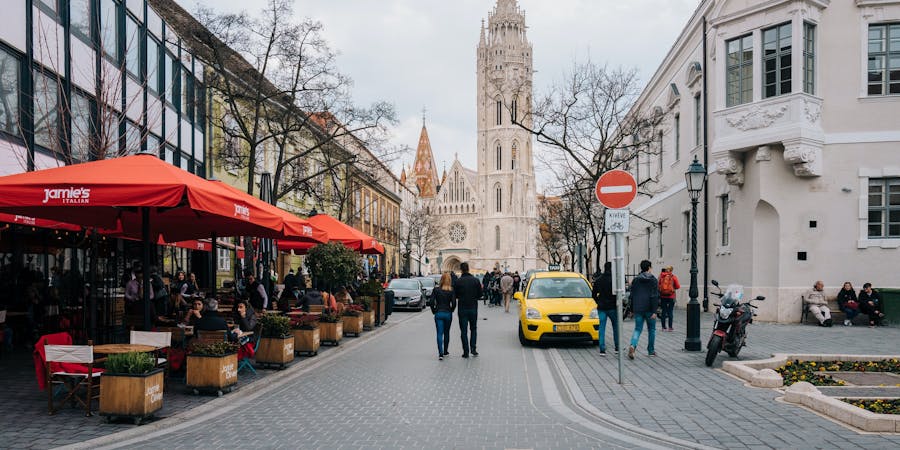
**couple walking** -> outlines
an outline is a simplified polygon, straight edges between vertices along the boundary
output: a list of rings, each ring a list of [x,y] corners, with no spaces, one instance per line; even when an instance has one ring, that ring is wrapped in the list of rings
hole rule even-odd
[[[628,357],[633,360],[645,323],[648,330],[648,345],[647,350],[649,356],[656,356],[655,347],[656,322],[657,318],[656,312],[660,305],[660,290],[659,283],[650,271],[651,267],[650,261],[645,260],[640,263],[641,273],[632,280],[630,292],[630,298],[634,314],[635,324],[628,350]],[[611,262],[605,262],[604,272],[594,284],[593,295],[598,307],[599,325],[599,339],[600,355],[606,356],[605,333],[607,318],[612,322],[616,352],[619,351],[619,339],[617,323],[616,302],[612,287]]]
[[[476,349],[477,329],[477,302],[482,296],[482,287],[478,280],[470,274],[468,262],[461,263],[462,275],[453,284],[450,272],[443,272],[439,285],[434,288],[429,304],[434,316],[436,331],[436,339],[439,361],[449,354],[450,327],[452,323],[452,313],[458,308],[458,315],[463,351],[462,358],[468,358],[470,353],[474,356],[479,356]]]

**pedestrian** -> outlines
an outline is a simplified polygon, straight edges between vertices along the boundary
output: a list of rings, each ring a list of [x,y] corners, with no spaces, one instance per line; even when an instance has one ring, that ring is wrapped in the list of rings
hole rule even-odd
[[[490,288],[493,276],[492,272],[485,272],[481,283],[482,287],[482,291],[485,304],[490,300],[489,295],[490,297]]]
[[[252,272],[248,270],[245,274],[246,278],[246,290],[249,294],[250,304],[255,310],[260,311],[265,310],[268,305],[268,297],[264,286],[256,278]]]
[[[856,293],[851,282],[846,281],[837,295],[837,300],[839,308],[845,315],[844,326],[852,326],[852,321],[860,312]]]
[[[884,315],[880,294],[872,288],[872,284],[867,282],[863,286],[863,288],[860,292],[858,297],[861,312],[869,317],[869,324],[870,328],[877,326],[881,326]]]
[[[454,286],[454,290],[458,304],[458,316],[463,352],[462,357],[467,359],[470,353],[474,356],[479,356],[476,345],[477,341],[477,324],[478,300],[481,296],[482,292],[481,286],[477,279],[469,272],[469,266],[468,262],[463,262],[460,266],[462,273]]]
[[[609,319],[613,328],[615,351],[617,354],[620,348],[619,340],[618,315],[616,311],[616,299],[612,287],[612,281],[611,262],[607,261],[604,265],[604,272],[595,279],[593,286],[592,295],[597,305],[599,321],[599,336],[598,336],[600,355],[606,356],[606,351],[605,336],[607,319]]]
[[[629,359],[634,359],[635,350],[638,345],[643,326],[647,323],[648,335],[648,356],[656,356],[655,348],[656,320],[656,312],[659,305],[659,286],[656,277],[650,272],[652,265],[650,261],[644,259],[640,264],[641,273],[632,280],[630,293],[630,297],[634,315],[635,325],[628,352]]]
[[[832,322],[830,310],[828,306],[824,291],[824,283],[819,279],[814,285],[812,289],[808,290],[803,296],[809,312],[813,313],[819,323],[819,326],[826,327],[832,326]]]
[[[514,280],[512,276],[507,272],[501,277],[500,282],[500,289],[503,301],[503,305],[506,313],[510,312],[509,311],[509,304],[511,300],[514,290],[513,289]]]
[[[185,291],[184,291],[183,295],[189,296],[200,295],[200,290],[195,273],[191,272],[189,276]]]
[[[659,286],[661,310],[660,320],[663,331],[674,332],[673,325],[674,306],[676,299],[676,291],[681,288],[678,278],[674,275],[672,266],[663,268],[659,279]],[[668,320],[668,328],[665,326]]]
[[[519,292],[521,287],[521,279],[520,275],[518,271],[516,271],[513,275],[514,285],[513,283],[513,288],[514,292]]]
[[[450,272],[443,272],[438,286],[433,289],[429,305],[433,314],[436,328],[436,339],[438,351],[438,359],[442,361],[444,357],[449,355],[450,328],[452,323],[452,313],[456,310],[457,304],[456,297]]]
[[[293,268],[289,268],[289,272],[284,278],[283,282],[284,286],[284,291],[291,292],[294,286],[299,286],[298,280]]]

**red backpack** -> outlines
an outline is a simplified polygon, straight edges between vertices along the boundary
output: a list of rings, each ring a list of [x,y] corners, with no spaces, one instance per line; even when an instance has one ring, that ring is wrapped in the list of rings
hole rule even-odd
[[[661,297],[670,297],[674,296],[675,292],[674,285],[674,275],[669,272],[661,274],[659,282],[659,289]]]

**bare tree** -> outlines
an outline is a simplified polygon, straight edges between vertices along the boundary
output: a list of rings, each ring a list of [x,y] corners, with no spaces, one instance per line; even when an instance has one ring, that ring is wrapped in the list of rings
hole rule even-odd
[[[562,231],[562,211],[563,205],[562,201],[559,197],[542,195],[538,198],[538,213],[540,245],[539,255],[543,261],[549,264],[558,264],[562,261],[561,253],[564,249],[565,243],[565,237]]]
[[[408,228],[406,231],[406,240],[411,254],[415,254],[418,261],[422,262],[428,254],[434,251],[444,243],[445,231],[437,217],[424,208],[415,209],[407,210],[407,216]]]

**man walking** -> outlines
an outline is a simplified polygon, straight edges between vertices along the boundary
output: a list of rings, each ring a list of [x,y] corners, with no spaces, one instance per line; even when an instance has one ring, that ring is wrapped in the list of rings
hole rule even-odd
[[[500,281],[500,288],[502,296],[503,301],[503,305],[507,314],[509,311],[509,304],[511,300],[513,293],[513,288],[514,280],[512,276],[507,272],[502,277]]]
[[[460,266],[462,274],[456,281],[454,285],[454,290],[457,298],[459,327],[460,327],[463,352],[462,357],[467,359],[470,353],[474,356],[479,356],[476,349],[477,331],[477,324],[478,300],[481,296],[482,292],[482,288],[479,282],[469,271],[469,266],[468,262],[463,262]]]
[[[628,351],[628,358],[634,360],[635,349],[638,345],[643,326],[646,321],[648,332],[648,356],[655,356],[656,313],[660,299],[658,282],[651,272],[651,261],[643,260],[640,264],[641,273],[633,279],[631,285],[630,296],[635,322],[635,326]]]
[[[613,329],[615,348],[616,353],[620,350],[619,341],[618,316],[616,312],[616,299],[612,287],[611,261],[604,264],[604,271],[600,276],[596,278],[593,287],[593,297],[597,305],[599,320],[599,347],[601,356],[606,356],[605,334],[607,318],[610,319]]]

